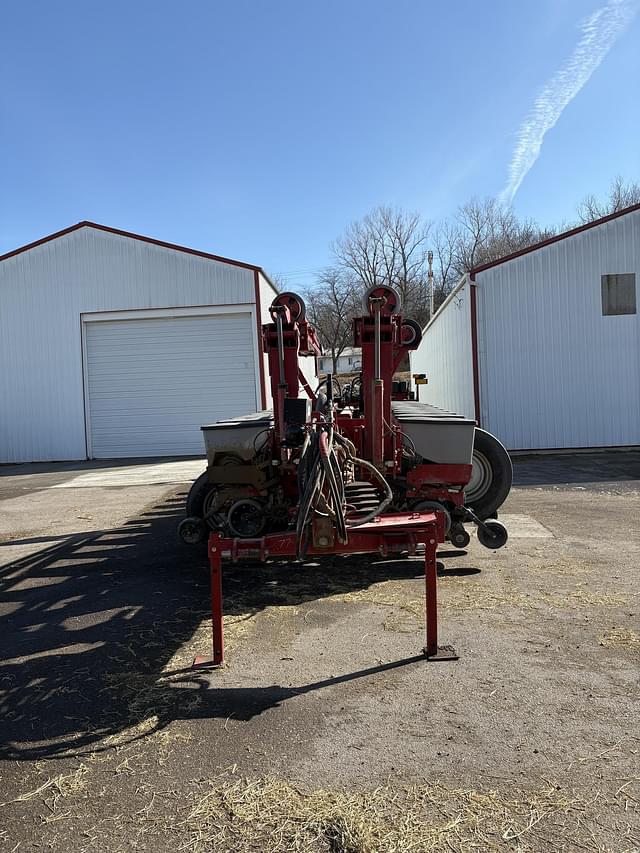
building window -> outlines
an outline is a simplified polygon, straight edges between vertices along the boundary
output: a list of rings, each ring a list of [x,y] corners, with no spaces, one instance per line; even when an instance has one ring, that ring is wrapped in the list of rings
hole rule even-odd
[[[610,274],[601,276],[602,304],[602,316],[636,314],[636,278],[635,273],[626,273],[624,274]]]

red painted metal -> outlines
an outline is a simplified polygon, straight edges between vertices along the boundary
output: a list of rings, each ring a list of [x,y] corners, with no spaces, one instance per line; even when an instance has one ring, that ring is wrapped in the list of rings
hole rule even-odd
[[[314,391],[309,384],[306,379],[301,369],[298,369],[298,378],[300,383],[306,392],[308,397],[315,403],[317,401],[317,397]]]
[[[418,545],[425,546],[425,611],[426,615],[424,652],[428,660],[450,659],[456,655],[438,646],[437,593],[437,570],[436,551],[438,542],[444,539],[444,516],[440,513],[415,512],[382,516],[349,531],[349,542],[343,543],[335,539],[330,548],[322,548],[310,543],[307,554],[315,556],[342,554],[376,553],[382,556],[405,551],[414,556]],[[212,659],[196,658],[195,666],[220,666],[224,661],[222,559],[228,559],[234,562],[257,558],[263,561],[269,558],[290,557],[296,554],[296,540],[294,532],[272,533],[258,539],[224,539],[220,533],[211,533],[208,546],[211,578],[211,607],[213,638]]]
[[[388,554],[406,551],[414,555],[419,544],[425,548],[426,638],[425,653],[429,659],[451,659],[455,654],[437,646],[436,549],[439,542],[445,542],[445,512],[387,512],[360,526],[346,527],[346,536],[328,514],[318,511],[313,517],[305,516],[303,532],[293,530],[300,498],[298,480],[299,444],[285,439],[284,406],[286,398],[298,398],[302,388],[312,399],[314,395],[300,370],[299,357],[320,354],[314,329],[305,321],[295,294],[284,293],[275,298],[270,310],[273,322],[262,327],[263,348],[268,358],[275,424],[271,439],[273,475],[291,506],[286,529],[255,539],[243,538],[225,539],[221,533],[212,533],[209,540],[212,592],[213,664],[223,662],[222,561],[292,557],[301,552],[307,556],[366,553]],[[354,320],[354,345],[362,348],[361,392],[352,393],[350,405],[316,409],[302,431],[318,430],[318,450],[325,461],[331,458],[328,437],[330,428],[354,443],[356,453],[347,476],[378,482],[374,471],[358,459],[372,464],[388,481],[406,476],[406,498],[410,500],[436,500],[450,507],[464,505],[463,486],[470,481],[471,465],[417,465],[406,471],[407,457],[403,455],[402,430],[392,415],[393,373],[409,350],[417,348],[417,335],[403,337],[403,321],[393,300],[397,298],[390,288],[381,287],[367,294],[369,313]]]
[[[222,574],[222,556],[215,541],[211,537],[209,543],[211,586],[211,593],[213,636],[213,665],[222,665],[224,657],[223,599]]]
[[[370,418],[364,438],[364,456],[375,463],[377,444],[379,440],[379,429],[383,428],[380,424],[391,424],[391,392],[395,358],[400,350],[403,355],[404,351],[400,336],[400,326],[401,318],[397,315],[380,313],[380,372],[378,378],[375,374],[375,322],[373,316],[365,316],[354,319],[354,346],[362,349],[362,387],[365,418]],[[392,447],[389,435],[385,435],[382,456],[385,460],[391,457]],[[376,378],[382,381],[382,388],[376,383]],[[380,406],[379,394],[382,398]]]
[[[372,411],[370,437],[370,446],[371,448],[370,457],[374,464],[378,469],[382,469],[384,465],[386,445],[385,438],[385,392],[384,381],[380,379],[371,379],[371,392]]]
[[[414,554],[416,544],[436,544],[444,539],[444,518],[441,513],[425,512],[412,512],[377,516],[373,521],[349,529],[349,543],[336,542],[335,547],[328,549],[310,544],[307,553],[311,555],[329,555],[333,553],[385,553],[406,550]],[[223,558],[236,562],[247,557],[264,559],[283,556],[296,556],[296,539],[294,531],[286,531],[279,533],[272,533],[257,539],[224,539],[220,534],[212,533],[209,541],[216,540]]]
[[[299,355],[320,355],[320,349],[314,329],[305,321],[298,321],[292,322],[283,320],[284,372],[285,385],[284,396],[292,398],[299,398],[301,388],[301,372],[299,366]],[[268,358],[272,397],[275,402],[278,398],[278,391],[280,384],[280,367],[277,330],[275,322],[263,326],[262,330],[263,350],[267,353]]]
[[[426,643],[424,651],[428,658],[437,654],[438,650],[438,646],[437,637],[438,633],[437,612],[437,563],[434,549],[432,554],[428,549],[425,553],[425,604],[426,626]]]
[[[417,491],[423,485],[427,484],[440,485],[463,486],[469,482],[472,471],[472,465],[446,464],[423,464],[415,467],[407,473],[407,482]]]
[[[212,659],[202,655],[195,658],[193,666],[197,668],[220,666],[224,663],[224,639],[223,606],[222,563],[222,554],[220,546],[220,535],[212,534],[208,541],[208,551],[210,567],[210,588],[212,627]]]

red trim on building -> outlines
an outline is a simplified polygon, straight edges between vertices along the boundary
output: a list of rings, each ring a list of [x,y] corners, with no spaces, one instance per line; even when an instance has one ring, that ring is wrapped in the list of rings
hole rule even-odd
[[[509,454],[528,455],[535,455],[539,456],[550,455],[576,454],[580,455],[599,454],[610,452],[622,453],[636,451],[640,450],[640,445],[634,444],[632,445],[587,446],[573,447],[543,448],[513,449],[508,451]]]
[[[259,269],[254,269],[254,277],[255,299],[258,348],[259,368],[262,408],[265,409],[267,405],[264,356],[262,342],[262,321],[259,276]]]
[[[471,334],[472,358],[473,387],[474,399],[475,419],[478,426],[481,426],[480,393],[479,372],[478,344],[477,325],[477,286],[474,279],[473,274],[470,274],[470,312]]]
[[[13,250],[0,256],[0,261],[3,261],[63,236],[67,235],[80,229],[86,227],[112,234],[125,237],[172,250],[256,271],[262,270],[259,266],[249,264],[232,259],[175,244],[138,234],[87,221],[83,221],[67,228],[44,237],[36,241]]]
[[[491,262],[479,266],[470,271],[472,278],[478,273],[552,244],[571,237],[583,232],[621,217],[627,214],[640,210],[640,203],[638,203],[593,221],[553,236],[520,250]]]

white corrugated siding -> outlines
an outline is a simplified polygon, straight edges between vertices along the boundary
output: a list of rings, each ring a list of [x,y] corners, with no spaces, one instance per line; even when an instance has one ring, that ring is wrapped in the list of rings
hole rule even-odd
[[[223,304],[255,304],[254,271],[86,227],[0,262],[0,462],[84,459],[85,439],[81,329],[81,313],[113,310]]]
[[[633,212],[477,274],[478,320],[482,425],[499,437],[511,449],[565,448],[634,445],[640,444],[640,315],[601,316],[601,274],[636,272],[636,288],[640,279],[640,212]],[[640,310],[640,294],[636,294]]]
[[[269,312],[269,308],[277,294],[277,290],[262,273],[258,273],[258,289],[260,309],[260,317],[261,325],[267,324],[271,322],[271,318]],[[259,344],[259,350],[262,354],[262,362],[264,373],[265,408],[269,408],[272,404],[271,386],[270,382],[268,360],[268,355],[262,351],[262,342],[260,339]]]
[[[475,418],[471,337],[470,285],[465,277],[455,289],[428,326],[418,349],[410,354],[410,373],[426,373],[429,384],[418,387],[420,400],[470,418]]]
[[[203,452],[202,425],[215,420],[250,413],[260,407],[254,382],[246,381],[255,374],[253,331],[254,317],[248,313],[86,322],[87,415],[90,427],[90,456],[97,458],[179,455],[196,455]]]

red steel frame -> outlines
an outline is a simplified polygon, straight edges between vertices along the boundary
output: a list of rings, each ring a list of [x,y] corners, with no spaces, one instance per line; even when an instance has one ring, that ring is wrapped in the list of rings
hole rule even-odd
[[[370,314],[354,319],[354,343],[362,348],[362,383],[363,411],[359,418],[337,412],[335,419],[337,429],[352,441],[360,458],[370,461],[385,476],[396,476],[402,472],[402,431],[393,418],[391,407],[393,376],[406,353],[418,345],[414,334],[406,338],[402,318],[396,311],[397,294],[381,286],[368,293]],[[334,536],[311,536],[305,552],[310,556],[341,554],[407,552],[414,556],[418,545],[424,546],[426,637],[424,652],[428,660],[458,659],[453,649],[438,646],[436,549],[439,542],[445,542],[444,513],[412,511],[383,514],[364,524],[348,528],[348,542],[341,542]],[[262,327],[263,350],[267,353],[274,409],[273,454],[282,488],[294,498],[298,498],[295,468],[283,443],[285,437],[284,402],[286,398],[298,398],[302,387],[312,400],[315,396],[300,370],[299,357],[320,353],[314,328],[307,323],[295,294],[284,293],[275,298],[270,310],[273,322]],[[295,557],[298,551],[295,531],[288,530],[256,539],[224,538],[221,533],[210,533],[208,545],[211,579],[211,606],[213,630],[213,655],[211,660],[196,658],[195,666],[222,665],[224,657],[222,561],[276,557]],[[407,496],[411,499],[443,500],[459,506],[464,502],[463,486],[470,480],[471,465],[420,464],[407,473]],[[316,421],[323,416],[314,411],[311,420]],[[366,470],[360,476],[371,479]]]
[[[404,551],[414,556],[419,545],[424,545],[425,603],[426,627],[424,653],[427,660],[456,660],[458,656],[451,647],[438,646],[437,600],[437,574],[436,551],[438,542],[444,539],[444,520],[440,513],[415,512],[380,516],[373,521],[350,530],[348,544],[336,542],[328,550],[309,545],[308,555],[375,553],[383,556]],[[198,657],[193,664],[197,667],[221,666],[224,661],[222,560],[229,559],[234,563],[244,559],[255,558],[264,561],[270,557],[295,557],[296,549],[295,532],[272,533],[259,539],[226,539],[219,533],[212,533],[209,538],[208,547],[211,583],[211,606],[213,634],[213,658]]]

